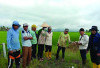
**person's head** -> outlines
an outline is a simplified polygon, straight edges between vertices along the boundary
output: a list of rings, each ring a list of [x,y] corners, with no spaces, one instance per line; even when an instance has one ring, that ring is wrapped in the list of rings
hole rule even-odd
[[[91,30],[91,34],[96,34],[98,31],[98,27],[96,26],[91,26],[93,27],[89,30]]]
[[[51,32],[52,28],[50,27],[48,27],[48,32]]]
[[[44,30],[48,27],[42,27],[42,30]]]
[[[20,26],[19,22],[17,21],[13,21],[13,25],[12,26],[14,30],[17,30]]]
[[[81,36],[85,35],[84,34],[84,29],[82,27],[79,31]]]
[[[64,34],[68,34],[69,30],[69,29],[66,28],[64,31]]]
[[[34,23],[31,27],[33,31],[37,31],[36,30],[37,27]]]
[[[29,24],[25,23],[23,25],[24,30],[27,31],[28,29],[28,25]]]

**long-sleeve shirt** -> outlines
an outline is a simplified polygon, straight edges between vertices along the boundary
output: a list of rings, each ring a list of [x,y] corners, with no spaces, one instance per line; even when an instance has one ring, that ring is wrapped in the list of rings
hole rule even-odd
[[[9,51],[17,50],[20,49],[19,34],[19,31],[18,30],[14,30],[13,28],[11,29],[7,32],[7,47]]]
[[[39,44],[45,44],[46,40],[46,31],[42,30],[39,36],[38,43]]]
[[[89,40],[89,42],[87,50],[89,51],[90,49],[90,51],[94,51],[98,53],[100,53],[100,34],[98,33],[94,34],[96,35],[90,35]]]
[[[67,43],[67,41],[70,42],[70,38],[69,34],[64,34],[64,32],[62,32],[58,40],[58,42],[59,46],[64,47],[66,47]]]
[[[37,39],[35,31],[33,31],[31,30],[30,32],[33,38],[33,40],[31,40],[32,45],[33,44],[37,44]]]
[[[45,45],[53,46],[52,45],[52,40],[53,32],[48,33],[47,31],[46,34],[46,41]]]
[[[83,44],[79,46],[80,51],[82,49],[87,49],[88,45],[89,39],[88,35],[87,35],[83,34],[85,35],[79,37],[79,42]]]
[[[32,46],[31,41],[30,39],[26,40],[24,40],[24,37],[32,37],[32,35],[31,35],[29,30],[25,31],[26,30],[22,30],[22,46],[31,47]]]

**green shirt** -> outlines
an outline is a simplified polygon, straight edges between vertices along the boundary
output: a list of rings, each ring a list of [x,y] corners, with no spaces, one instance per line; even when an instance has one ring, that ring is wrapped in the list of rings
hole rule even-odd
[[[33,38],[33,40],[31,40],[32,45],[33,44],[37,44],[37,38],[35,33],[36,32],[31,30],[30,32]]]
[[[69,34],[64,34],[64,32],[62,32],[58,40],[58,42],[59,46],[64,47],[66,47],[67,43],[67,41],[70,42],[70,38]]]

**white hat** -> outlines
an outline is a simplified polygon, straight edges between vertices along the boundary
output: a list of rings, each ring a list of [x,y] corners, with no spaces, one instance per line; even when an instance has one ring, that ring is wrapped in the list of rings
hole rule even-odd
[[[26,23],[24,23],[23,26],[28,26],[28,24]]]
[[[43,27],[49,27],[49,25],[45,22],[40,26]]]

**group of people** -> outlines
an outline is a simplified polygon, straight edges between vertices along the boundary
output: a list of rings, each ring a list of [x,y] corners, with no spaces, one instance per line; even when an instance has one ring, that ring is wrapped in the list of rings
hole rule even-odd
[[[25,68],[30,65],[31,60],[36,58],[37,57],[38,57],[39,61],[43,61],[44,60],[43,57],[43,51],[45,50],[45,57],[49,60],[51,59],[52,41],[53,34],[52,29],[48,24],[44,23],[40,26],[43,28],[39,30],[37,34],[36,31],[37,26],[34,23],[31,27],[31,30],[28,29],[29,24],[25,23],[23,25],[23,30],[21,31],[22,43],[22,67]],[[91,30],[91,34],[89,38],[88,35],[85,34],[85,30],[82,28],[79,30],[80,34],[80,36],[79,41],[74,43],[74,44],[79,45],[80,52],[82,59],[82,64],[85,65],[86,63],[86,55],[90,49],[90,53],[91,59],[93,63],[93,68],[100,68],[100,33],[99,35],[97,26],[92,26]],[[7,40],[8,56],[8,68],[12,68],[13,67],[13,63],[15,59],[16,68],[20,68],[20,57],[21,59],[20,50],[21,50],[19,38],[19,29],[21,25],[20,25],[18,21],[13,21],[12,27],[9,31],[8,29],[7,36]],[[62,60],[64,61],[65,50],[66,48],[66,42],[71,43],[70,36],[68,33],[69,31],[70,30],[66,28],[63,33],[62,31],[60,35],[57,43],[58,47],[56,56],[56,60],[60,59],[59,58],[59,53],[61,49],[62,51]],[[38,45],[38,49],[37,48]],[[45,49],[44,48],[45,46]],[[38,51],[38,54],[37,52]]]

